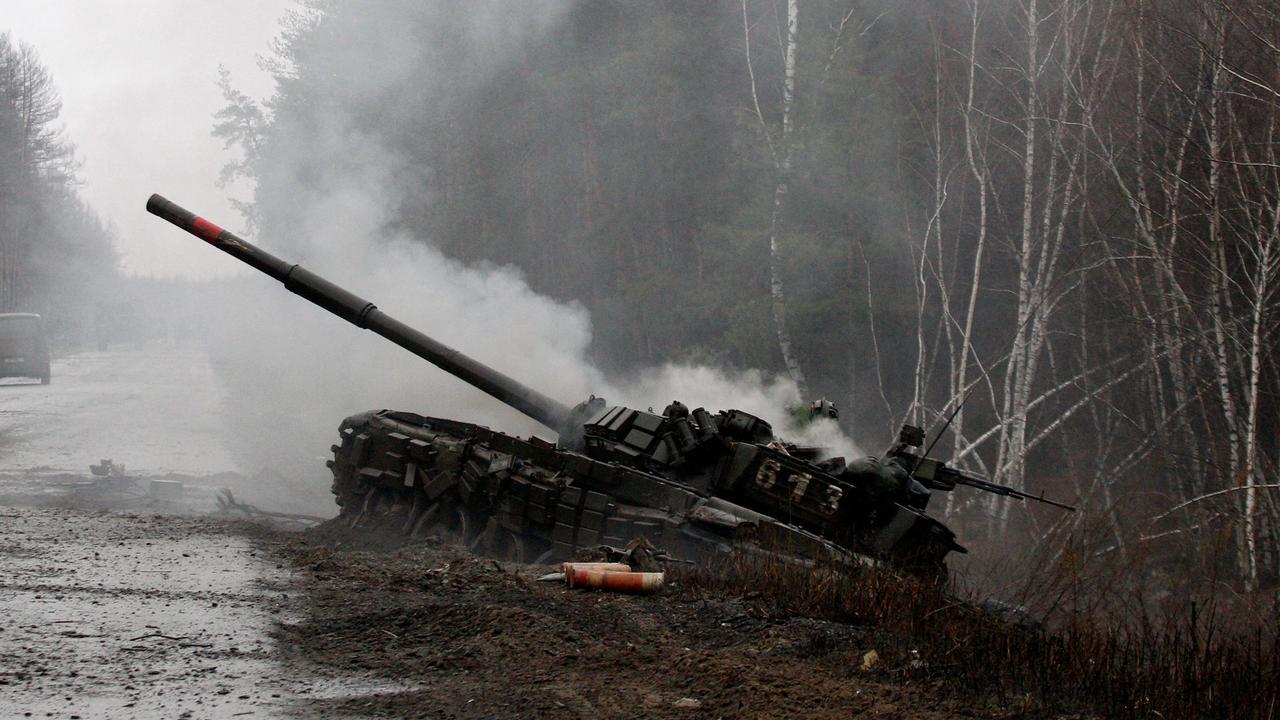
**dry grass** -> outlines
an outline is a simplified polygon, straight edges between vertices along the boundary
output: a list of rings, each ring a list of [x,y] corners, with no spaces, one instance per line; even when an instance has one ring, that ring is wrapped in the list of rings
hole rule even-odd
[[[972,698],[976,702],[1037,716],[1071,714],[1117,718],[1277,718],[1277,690],[1280,686],[1280,655],[1273,606],[1267,623],[1253,619],[1243,623],[1216,598],[1189,599],[1157,613],[1139,596],[1126,603],[1097,601],[1097,596],[1123,592],[1097,585],[1099,577],[1048,577],[1027,582],[1026,587],[1048,588],[1054,606],[1039,623],[1022,610],[984,605],[970,591],[877,568],[843,569],[801,566],[742,554],[715,566],[684,571],[683,584],[694,589],[757,595],[777,611],[873,627],[889,647],[876,648],[882,659],[881,672],[900,674],[904,680],[931,682],[950,692]],[[1072,563],[1042,565],[1042,575],[1071,575]]]

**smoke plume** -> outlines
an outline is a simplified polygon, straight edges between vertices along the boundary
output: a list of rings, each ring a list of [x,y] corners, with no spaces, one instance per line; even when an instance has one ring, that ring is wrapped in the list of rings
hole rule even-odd
[[[785,434],[789,408],[802,401],[793,382],[756,371],[734,372],[690,364],[666,364],[627,377],[609,377],[591,362],[592,320],[580,304],[559,302],[534,292],[514,266],[464,265],[445,256],[427,238],[412,236],[391,224],[395,209],[430,186],[421,168],[411,167],[361,129],[361,120],[342,109],[366,106],[403,79],[404,68],[422,65],[418,47],[395,36],[379,38],[379,72],[370,74],[368,84],[345,89],[358,103],[334,103],[321,114],[322,128],[308,128],[305,142],[290,143],[290,130],[277,122],[259,178],[257,215],[274,219],[255,240],[268,250],[296,262],[371,301],[392,316],[570,406],[594,394],[628,406],[660,409],[673,399],[713,411],[735,407],[762,416]],[[391,408],[479,423],[508,432],[549,436],[547,429],[388,342],[357,329],[290,294],[269,279],[256,276],[238,281],[239,293],[218,307],[210,336],[217,368],[228,388],[226,407],[243,471],[266,468],[297,481],[309,497],[287,499],[314,509],[331,508],[323,461],[341,418],[368,409]],[[814,423],[798,441],[817,441],[846,453],[857,452],[832,423]],[[477,43],[488,38],[478,17]],[[390,112],[412,112],[412,104]],[[348,39],[342,47],[361,47]]]

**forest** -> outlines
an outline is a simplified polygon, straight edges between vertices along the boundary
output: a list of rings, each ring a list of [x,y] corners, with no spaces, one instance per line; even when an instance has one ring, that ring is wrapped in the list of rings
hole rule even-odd
[[[54,341],[63,347],[87,341],[98,316],[106,285],[117,276],[117,259],[108,228],[79,198],[74,144],[66,137],[60,122],[61,102],[54,80],[31,45],[13,42],[7,34],[0,34],[0,312],[34,312],[43,315]]]
[[[239,92],[226,74],[215,134],[242,153],[224,174],[257,182],[243,209],[263,242],[286,248],[306,209],[298,194],[377,170],[387,233],[406,233],[464,263],[515,266],[535,291],[590,311],[594,360],[616,376],[674,359],[761,370],[791,378],[801,399],[826,397],[839,404],[844,428],[866,448],[885,447],[904,421],[924,425],[941,456],[999,483],[1079,504],[1078,514],[1024,509],[995,496],[938,498],[950,521],[995,547],[1014,544],[1024,556],[1143,568],[1144,573],[1220,579],[1251,591],[1280,581],[1280,437],[1275,414],[1280,381],[1274,344],[1280,279],[1280,11],[1268,0],[938,0],[795,0],[448,2],[311,0],[290,14],[266,64],[277,78],[277,93],[262,105]],[[48,148],[23,165],[48,189],[60,156]]]

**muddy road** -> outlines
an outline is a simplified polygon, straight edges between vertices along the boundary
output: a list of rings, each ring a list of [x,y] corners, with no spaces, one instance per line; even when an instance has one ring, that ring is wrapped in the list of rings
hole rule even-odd
[[[225,422],[227,394],[202,347],[196,345],[85,353],[53,359],[51,385],[20,379],[0,379],[0,500],[40,503],[40,495],[57,496],[89,480],[89,466],[109,458],[145,494],[153,479],[182,484],[183,490],[160,509],[177,505],[193,511],[214,510],[216,490],[229,487],[239,499],[292,512],[329,512],[331,507],[322,459],[315,460],[315,472],[305,477],[286,477],[262,466],[245,466],[236,448],[244,443]],[[130,506],[143,510],[150,504],[142,497]]]
[[[55,508],[9,508],[0,513],[0,618],[0,717],[228,717],[244,711],[267,717],[278,716],[288,697],[296,694],[273,659],[272,625],[288,605],[289,575],[262,558],[253,541],[219,523],[187,518]]]
[[[186,473],[195,475],[236,470],[221,419],[222,390],[204,352],[193,348],[163,348],[140,351],[117,350],[87,353],[53,359],[50,386],[20,379],[0,379],[0,470],[9,475],[20,473],[87,472],[87,465],[109,457],[140,474]]]
[[[221,422],[221,391],[204,353],[196,349],[165,349],[87,353],[54,360],[50,386],[6,378],[0,388],[0,717],[175,717],[282,716],[288,699],[306,691],[305,685],[290,685],[274,659],[273,628],[286,609],[291,575],[234,522],[205,518],[221,485],[244,486],[250,479],[237,472]],[[88,466],[108,457],[125,471],[109,477],[93,477]]]

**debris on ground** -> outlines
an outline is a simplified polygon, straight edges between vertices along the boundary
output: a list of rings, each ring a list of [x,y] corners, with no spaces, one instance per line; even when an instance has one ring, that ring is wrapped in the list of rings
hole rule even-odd
[[[564,562],[559,572],[553,572],[537,577],[538,582],[564,582],[570,588],[590,589],[631,594],[648,594],[656,592],[661,589],[664,583],[664,574],[660,572],[635,572],[630,564],[618,562]]]
[[[89,466],[91,474],[102,477],[109,476],[122,476],[126,473],[124,464],[115,465],[112,459],[101,459],[97,465],[92,464]]]
[[[608,562],[624,563],[634,570],[642,572],[662,572],[664,563],[675,563],[690,564],[689,561],[672,558],[665,549],[656,548],[646,537],[642,536],[633,540],[624,549],[602,544],[593,550],[584,550],[581,560],[600,560]]]
[[[223,488],[216,498],[219,510],[222,514],[238,514],[250,519],[271,520],[278,524],[293,525],[302,528],[310,527],[326,522],[327,518],[302,514],[287,513],[263,510],[253,505],[236,500],[231,490]]]
[[[575,569],[586,569],[603,570],[619,572],[630,572],[632,567],[624,563],[600,562],[563,562],[560,571],[548,573],[537,578],[539,582],[567,582],[571,573]]]
[[[164,500],[179,500],[183,497],[185,486],[181,481],[173,480],[163,480],[153,479],[149,481],[148,490],[148,495],[153,498]]]
[[[873,649],[862,655],[862,662],[860,666],[860,670],[867,671],[874,669],[880,662],[880,654],[875,650]]]
[[[761,596],[747,597],[702,588],[691,582],[668,583],[660,595],[630,598],[610,593],[566,592],[561,584],[536,582],[551,571],[563,574],[564,566],[528,565],[477,558],[464,548],[432,540],[372,551],[381,542],[370,528],[351,529],[333,521],[298,534],[282,534],[276,551],[296,575],[308,577],[306,593],[277,633],[280,662],[299,672],[340,677],[385,691],[314,698],[297,707],[298,717],[349,718],[449,717],[510,719],[531,717],[682,720],[693,717],[867,718],[929,720],[1014,717],[998,708],[975,711],[922,685],[902,685],[891,672],[857,672],[864,652],[882,641],[876,629],[779,613]],[[877,669],[897,667],[890,660]]]
[[[664,580],[664,572],[642,572],[607,570],[575,567],[565,573],[568,586],[572,588],[594,589],[606,591],[633,594],[648,594],[656,592],[662,588]]]

